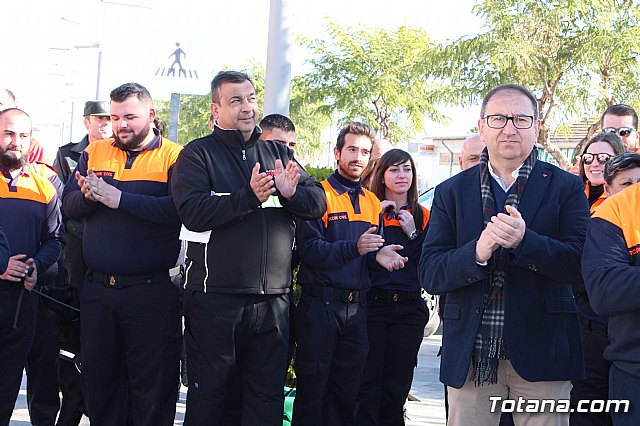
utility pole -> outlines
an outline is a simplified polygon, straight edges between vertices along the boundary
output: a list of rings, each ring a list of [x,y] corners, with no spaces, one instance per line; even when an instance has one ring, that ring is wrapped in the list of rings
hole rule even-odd
[[[265,81],[264,108],[263,115],[277,113],[288,116],[289,112],[292,55],[291,53],[292,35],[290,27],[292,18],[290,13],[289,0],[271,0],[270,5],[267,57]]]

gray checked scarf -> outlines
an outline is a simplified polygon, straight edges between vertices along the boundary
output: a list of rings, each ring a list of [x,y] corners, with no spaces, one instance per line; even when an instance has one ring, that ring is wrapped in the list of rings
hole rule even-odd
[[[507,249],[501,248],[495,251],[489,262],[490,273],[488,278],[483,284],[483,313],[479,329],[476,336],[473,356],[474,360],[473,377],[476,386],[497,383],[497,372],[499,360],[508,359],[507,349],[503,338],[505,309],[503,290],[509,253]],[[486,147],[481,155],[479,167],[482,205],[484,223],[485,227],[496,213],[495,209],[495,202],[491,186],[491,177],[488,165],[489,159]],[[537,149],[534,147],[531,153],[521,167],[517,179],[509,190],[505,204],[518,208],[521,196],[537,158]]]

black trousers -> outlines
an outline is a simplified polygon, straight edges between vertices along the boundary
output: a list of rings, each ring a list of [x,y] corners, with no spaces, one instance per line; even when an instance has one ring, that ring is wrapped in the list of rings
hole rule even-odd
[[[228,381],[228,385],[226,389],[222,420],[222,424],[226,426],[240,426],[242,423],[242,405],[243,401],[242,392],[243,382],[241,372],[236,367],[236,372],[231,374],[237,374],[237,378],[232,378]],[[295,310],[295,305],[290,298],[289,307],[289,344],[286,364],[287,370],[291,363],[295,346],[294,322],[293,317]],[[291,292],[289,295],[291,299]]]
[[[27,384],[27,402],[31,423],[35,426],[54,426],[60,406],[59,390],[56,363],[58,356],[58,329],[55,324],[55,314],[39,297],[35,336],[27,362],[26,368]]]
[[[83,226],[82,222],[72,220],[65,223],[66,231],[66,243],[63,252],[64,266],[68,273],[68,281],[73,285],[80,286],[84,281],[87,269],[84,259],[83,252],[83,242],[82,238],[79,238],[74,231]]]
[[[56,426],[78,426],[83,414],[88,414],[84,398],[82,386],[82,376],[75,363],[65,358],[58,357],[56,364],[59,384],[62,395],[62,402]],[[80,313],[73,312],[67,308],[63,308],[57,314],[57,325],[59,329],[59,341],[60,351],[65,351],[68,357],[77,355],[81,353],[80,344]],[[71,286],[66,296],[58,297],[63,301],[73,306],[79,306],[79,293],[77,287]]]
[[[179,310],[179,291],[170,280],[168,276],[154,279],[151,283],[134,285],[123,288],[112,288],[95,281],[89,273],[82,289],[80,298],[81,316],[82,374],[86,401],[92,426],[108,425],[119,426],[126,424],[127,410],[131,415],[134,424],[152,426],[173,425],[174,421],[178,388],[181,332]]]
[[[571,407],[576,409],[579,400],[606,400],[609,389],[609,378],[610,362],[604,359],[603,353],[609,342],[608,340],[606,327],[596,322],[590,321],[581,316],[580,320],[586,375],[585,379],[577,381],[572,381],[571,400]],[[606,426],[612,424],[611,414],[605,412],[599,413],[588,413],[575,411],[570,414],[570,426]]]
[[[321,297],[306,295],[303,286],[303,294],[296,310],[296,340],[297,344],[295,366],[297,385],[292,424],[296,426],[309,425],[324,425],[329,426],[352,425],[354,421],[357,396],[368,352],[366,307],[364,300],[354,303],[331,300],[331,292],[327,292]]]
[[[365,370],[358,396],[356,422],[358,426],[372,426],[385,425],[404,426],[404,404],[411,388],[414,367],[417,363],[417,355],[423,339],[424,330],[429,314],[424,300],[420,297],[416,299],[393,303],[382,302],[369,298],[367,306],[367,326],[369,349]]]
[[[242,295],[186,291],[183,295],[185,318],[185,338],[187,342],[187,360],[189,385],[184,426],[205,425],[210,426],[223,425],[224,400],[233,381],[242,380],[242,399],[241,424],[247,426],[274,426],[282,424],[284,397],[284,385],[289,334],[289,295]]]
[[[83,415],[89,412],[86,410],[82,387],[82,375],[77,369],[75,364],[64,359],[58,358],[58,380],[60,385],[60,389],[63,397],[60,411],[56,426],[78,426]]]
[[[24,290],[23,284],[0,282],[0,371],[2,375],[0,382],[0,425],[5,425],[9,423],[20,388],[23,370],[34,338],[37,318],[37,307],[38,299],[36,295]],[[13,328],[20,293],[22,293],[22,299],[15,324]]]

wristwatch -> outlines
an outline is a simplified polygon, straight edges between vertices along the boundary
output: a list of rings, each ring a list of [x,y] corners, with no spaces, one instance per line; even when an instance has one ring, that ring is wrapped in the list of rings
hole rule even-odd
[[[418,236],[419,234],[417,230],[414,230],[410,235],[409,233],[408,239],[411,241],[415,240]]]

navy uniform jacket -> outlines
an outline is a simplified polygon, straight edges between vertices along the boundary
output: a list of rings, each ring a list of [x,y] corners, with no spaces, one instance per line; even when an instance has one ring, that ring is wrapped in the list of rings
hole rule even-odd
[[[305,222],[298,231],[298,246],[301,264],[298,274],[298,282],[302,285],[313,284],[348,290],[369,290],[371,283],[369,272],[378,268],[375,258],[377,252],[371,252],[366,255],[360,255],[357,244],[359,237],[372,226],[379,226],[380,210],[380,201],[373,193],[363,188],[349,188],[340,182],[337,170],[325,180],[321,182],[326,194],[326,211],[320,219]],[[355,205],[351,198],[350,192],[354,192]]]
[[[582,269],[587,291],[595,312],[609,317],[609,344],[604,353],[605,358],[612,361],[619,369],[640,378],[640,217],[638,210],[640,204],[640,185],[636,184],[607,199],[595,212],[588,231],[582,262]]]
[[[4,176],[0,177],[0,224],[10,244],[11,255],[22,254],[34,259],[39,277],[57,261],[65,241],[59,202],[55,187],[47,178],[37,172],[35,168],[26,166],[21,169],[20,174],[9,182]]]
[[[123,149],[112,139],[93,142],[83,153],[75,170],[85,177],[88,169],[92,168],[97,176],[122,191],[119,207],[113,210],[101,203],[91,201],[84,197],[75,178],[70,178],[65,186],[63,194],[63,207],[68,216],[73,219],[85,218],[83,249],[86,264],[93,271],[110,274],[133,275],[169,270],[175,265],[180,249],[179,233],[180,221],[170,193],[170,181],[173,167],[182,147],[161,137],[156,131],[155,138],[141,151],[130,151]]]
[[[3,274],[6,270],[10,256],[10,250],[8,242],[4,233],[0,226],[0,274]]]
[[[520,201],[519,210],[526,224],[526,232],[519,246],[511,251],[507,267],[504,291],[505,303],[505,323],[504,336],[510,361],[520,376],[529,381],[575,380],[585,376],[577,312],[572,286],[581,281],[580,260],[589,218],[589,209],[582,182],[579,178],[545,162],[537,161],[528,180]],[[431,294],[447,294],[443,314],[444,328],[440,379],[444,384],[457,388],[463,385],[469,369],[475,340],[482,314],[483,283],[489,274],[488,268],[475,263],[475,245],[484,227],[481,202],[479,167],[475,166],[460,173],[437,186],[419,269],[421,284]]]

